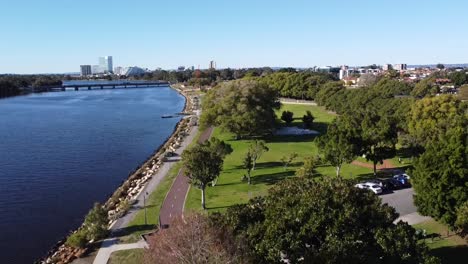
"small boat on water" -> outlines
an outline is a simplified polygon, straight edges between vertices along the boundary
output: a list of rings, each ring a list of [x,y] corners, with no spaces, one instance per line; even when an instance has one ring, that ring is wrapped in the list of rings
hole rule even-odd
[[[178,116],[172,115],[162,115],[161,118],[173,118]]]

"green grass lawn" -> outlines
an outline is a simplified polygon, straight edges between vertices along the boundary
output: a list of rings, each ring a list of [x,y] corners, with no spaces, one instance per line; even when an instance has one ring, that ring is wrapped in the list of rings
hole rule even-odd
[[[143,261],[144,249],[133,249],[129,250],[124,250],[113,252],[110,257],[108,263],[111,264],[126,264],[143,263]]]
[[[465,240],[451,232],[447,235],[447,227],[444,225],[433,220],[428,221],[412,226],[417,229],[422,229],[426,230],[426,233],[429,238],[425,238],[425,242],[430,249],[432,254],[439,257],[442,261],[442,263],[466,263],[468,256],[468,245]]]
[[[228,207],[238,203],[244,203],[253,197],[266,194],[271,185],[282,179],[295,176],[295,172],[302,164],[304,157],[318,155],[318,150],[314,141],[316,137],[312,136],[274,136],[269,138],[265,138],[270,151],[263,154],[257,162],[256,170],[252,172],[252,184],[250,185],[240,180],[246,172],[242,165],[243,158],[248,149],[251,140],[235,140],[232,134],[215,129],[213,136],[226,141],[233,147],[233,153],[227,156],[225,160],[223,170],[215,187],[208,187],[206,193],[208,211],[223,211]],[[278,112],[279,113],[285,110],[293,111],[295,117],[302,117],[306,112],[306,110],[310,110],[315,117],[313,129],[320,131],[326,131],[326,126],[334,119],[335,115],[329,113],[322,108],[316,106],[304,105],[284,105]],[[341,176],[348,178],[367,178],[372,177],[372,169],[347,164],[342,167]],[[201,191],[192,186],[189,192],[185,206],[186,210],[200,210],[201,206]],[[280,162],[280,158],[293,152],[298,153],[298,158],[285,170]],[[335,168],[328,166],[319,166],[316,171],[320,174],[334,177],[335,173]],[[295,120],[294,125],[302,125],[302,120]]]

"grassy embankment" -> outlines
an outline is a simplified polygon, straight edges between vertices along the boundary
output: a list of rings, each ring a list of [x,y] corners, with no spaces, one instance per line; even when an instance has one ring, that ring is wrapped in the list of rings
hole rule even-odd
[[[215,187],[208,187],[206,192],[207,198],[207,206],[209,211],[223,211],[228,207],[238,203],[244,203],[253,197],[266,194],[270,186],[276,182],[285,178],[294,176],[296,171],[302,164],[304,157],[318,155],[318,150],[314,140],[317,137],[311,136],[275,136],[265,139],[270,150],[262,155],[262,156],[257,162],[256,170],[252,172],[252,184],[250,185],[240,180],[246,172],[242,165],[243,158],[248,149],[251,140],[234,140],[234,136],[229,133],[223,132],[219,129],[215,129],[213,136],[226,141],[232,145],[234,152],[226,157],[223,170]],[[279,117],[284,110],[293,111],[295,120],[291,126],[301,126],[303,121],[301,119],[308,109],[315,117],[313,129],[325,133],[328,125],[336,116],[317,106],[284,104],[277,114]],[[347,164],[343,166],[341,175],[346,178],[367,178],[372,177],[372,169]],[[189,192],[186,203],[185,210],[200,210],[200,191],[192,187]],[[280,161],[281,157],[294,152],[298,153],[298,157],[285,171]],[[317,171],[320,175],[335,176],[335,168],[331,166],[318,166]]]
[[[427,237],[425,240],[425,242],[430,249],[431,254],[437,256],[441,259],[443,263],[451,264],[466,263],[468,255],[468,246],[467,242],[460,237],[451,232],[447,235],[447,227],[444,225],[433,220],[428,221],[412,226],[417,229],[422,229],[426,230]]]

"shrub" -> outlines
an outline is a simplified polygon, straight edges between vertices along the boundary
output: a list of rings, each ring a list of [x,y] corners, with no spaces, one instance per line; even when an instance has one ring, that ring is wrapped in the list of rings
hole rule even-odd
[[[69,236],[66,241],[65,244],[72,247],[77,248],[84,248],[88,242],[86,238],[86,233],[83,231],[85,230],[79,230]]]
[[[289,125],[293,120],[293,114],[294,116],[293,112],[287,111],[283,111],[282,114],[281,119],[287,123]]]

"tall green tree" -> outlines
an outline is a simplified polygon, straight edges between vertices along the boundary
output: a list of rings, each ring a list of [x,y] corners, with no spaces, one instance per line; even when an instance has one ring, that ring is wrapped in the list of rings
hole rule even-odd
[[[224,152],[220,151],[217,144],[211,144],[209,141],[204,143],[195,145],[195,146],[186,150],[182,154],[182,159],[186,168],[190,183],[201,190],[201,204],[203,209],[206,209],[205,190],[209,183],[215,181],[221,172],[223,164],[223,159],[225,156]]]
[[[359,124],[351,118],[347,116],[343,116],[334,120],[332,124],[328,128],[327,133],[318,139],[318,143],[319,151],[322,153],[325,160],[335,167],[336,171],[336,176],[340,176],[341,168],[343,164],[352,162],[359,152],[361,147],[360,128]]]
[[[243,163],[244,167],[247,171],[247,177],[248,183],[250,186],[251,182],[251,172],[253,168],[254,164],[254,161],[253,156],[251,151],[247,151],[247,152],[244,157]]]
[[[443,95],[435,97],[422,99],[413,104],[409,115],[408,126],[408,131],[420,145],[424,146],[438,140],[445,135],[450,128],[463,126],[467,118],[466,110],[461,101],[450,95]]]
[[[255,139],[250,145],[249,147],[249,151],[251,154],[253,165],[252,170],[255,170],[256,163],[257,161],[263,154],[264,153],[269,151],[269,149],[264,140],[259,140]]]
[[[396,153],[397,131],[395,123],[385,116],[380,116],[374,112],[370,111],[364,113],[361,123],[361,135],[362,141],[361,154],[365,155],[365,158],[373,163],[373,172],[375,177],[377,174],[377,164],[380,163],[382,164],[385,159],[393,157]]]
[[[392,224],[398,215],[392,207],[382,204],[379,198],[367,191],[354,188],[351,183],[341,178],[332,179],[326,178],[318,180],[297,177],[284,180],[272,187],[266,197],[253,199],[248,204],[235,206],[228,209],[224,217],[224,222],[234,234],[240,243],[250,249],[249,253],[256,263],[279,263],[287,261],[293,263],[438,263],[435,259],[427,255],[427,247],[418,242],[414,228],[404,223]]]
[[[246,136],[262,135],[266,133],[271,133],[275,124],[275,110],[279,109],[280,105],[277,92],[266,84],[249,80],[242,80],[240,81],[233,81],[221,84],[208,92],[203,101],[203,113],[200,121],[201,127],[205,127],[213,125],[218,126],[236,135],[236,139]]]
[[[445,136],[439,138],[426,145],[426,150],[414,163],[414,167],[411,180],[416,194],[414,200],[419,212],[424,215],[430,216],[445,223],[453,228],[457,217],[457,211],[460,206],[468,200],[468,135],[465,127],[455,127],[446,132]]]

